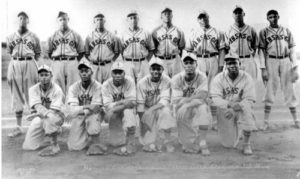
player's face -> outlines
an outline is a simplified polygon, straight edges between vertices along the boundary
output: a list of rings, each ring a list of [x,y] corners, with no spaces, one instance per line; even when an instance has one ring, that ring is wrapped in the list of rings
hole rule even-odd
[[[18,17],[19,27],[27,27],[27,25],[29,22],[29,20],[26,16],[22,15]]]
[[[151,66],[150,69],[150,73],[152,78],[159,79],[161,78],[163,70],[163,69],[164,68],[159,65],[155,64]]]
[[[184,67],[186,74],[194,74],[197,66],[197,62],[196,61],[191,59],[188,59],[183,61]]]
[[[172,12],[167,12],[169,11],[162,13],[161,16],[162,21],[166,23],[169,22],[171,22],[173,17]]]
[[[239,70],[240,66],[239,60],[237,59],[233,60],[230,60],[226,62],[226,66],[229,73],[232,74],[237,74]]]
[[[200,25],[200,26],[204,27],[209,25],[209,17],[206,15],[200,15],[199,19],[198,17],[198,22]]]
[[[267,18],[268,22],[269,20],[270,25],[278,25],[278,22],[279,16],[274,14],[270,14]]]
[[[85,82],[90,80],[92,76],[92,70],[90,68],[86,67],[81,67],[79,70],[79,74],[82,81]]]
[[[105,20],[103,17],[98,17],[94,19],[94,23],[96,28],[104,28]]]
[[[137,27],[138,25],[139,19],[137,15],[134,15],[127,17],[127,21],[130,27]]]
[[[68,16],[64,15],[62,16],[57,19],[58,23],[60,29],[66,29],[68,26],[69,19]]]
[[[233,17],[235,21],[236,22],[243,22],[245,14],[242,10],[237,10],[233,13]]]
[[[120,84],[118,85],[122,84],[125,78],[125,72],[122,70],[113,70],[112,73],[113,83],[116,84]]]
[[[45,71],[41,71],[38,75],[39,80],[42,85],[49,84],[51,82],[52,74],[51,72]]]

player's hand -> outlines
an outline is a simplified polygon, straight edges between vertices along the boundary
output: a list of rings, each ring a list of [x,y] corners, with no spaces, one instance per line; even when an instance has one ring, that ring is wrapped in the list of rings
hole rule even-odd
[[[93,113],[97,113],[101,112],[102,109],[100,105],[86,105],[84,108],[88,110]]]
[[[262,76],[262,80],[265,86],[266,86],[267,82],[269,79],[269,75],[266,69],[264,68],[262,69],[260,70],[262,70],[261,74]]]
[[[292,68],[291,71],[291,79],[292,83],[295,83],[299,78],[299,76],[297,66],[296,66]]]
[[[229,120],[233,118],[234,114],[234,113],[233,109],[227,109],[225,112],[225,118]]]
[[[232,107],[232,108],[235,112],[242,111],[243,110],[241,105],[239,104],[241,103],[234,103]]]

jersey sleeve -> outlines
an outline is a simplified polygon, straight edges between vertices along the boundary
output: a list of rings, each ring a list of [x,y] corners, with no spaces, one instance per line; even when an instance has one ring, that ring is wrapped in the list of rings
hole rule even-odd
[[[222,85],[222,78],[221,78],[224,72],[215,77],[212,81],[210,91],[210,95],[215,105],[221,108],[226,109],[228,105],[228,101],[224,99],[225,95],[224,93],[224,89]]]
[[[56,87],[54,92],[53,93],[51,101],[52,100],[50,107],[52,109],[58,110],[60,111],[63,105],[64,94],[63,93],[61,89],[57,86],[57,89]]]
[[[180,86],[181,80],[180,81],[180,76],[176,76],[178,75],[174,76],[172,80],[171,80],[172,96],[172,100],[173,102],[178,100],[182,98],[183,96],[183,92]]]
[[[147,33],[147,37],[146,41],[147,39],[147,44],[148,50],[152,51],[153,50],[155,49],[154,41],[151,34]]]
[[[67,103],[68,105],[73,104],[79,105],[78,95],[78,91],[76,90],[76,86],[75,84],[71,86],[70,85],[68,92]]]
[[[7,52],[8,54],[12,54],[13,48],[11,44],[11,39],[9,35],[6,40],[7,42]]]
[[[101,95],[102,91],[102,88],[100,84],[98,85],[97,85],[96,89],[95,89],[91,103],[91,104],[102,105],[103,105],[102,98],[102,93]]]
[[[251,28],[251,34],[253,39],[251,43],[251,48],[255,50],[258,48],[259,40],[258,41],[258,36],[254,28]]]
[[[118,37],[114,35],[113,38],[113,44],[114,42],[113,50],[115,54],[117,54],[121,53],[122,49],[122,44],[120,38],[118,38]]]
[[[33,109],[35,105],[40,104],[42,104],[41,97],[39,93],[39,91],[36,87],[38,86],[34,85],[36,86],[32,86],[29,90],[29,102],[30,108],[32,108]]]
[[[136,101],[136,92],[135,81],[134,83],[133,79],[129,78],[131,79],[128,78],[127,83],[125,87],[125,89],[124,96],[125,100],[129,100]]]
[[[259,34],[259,46],[258,44],[259,48],[267,50],[266,49],[266,45],[267,47],[266,40],[266,33],[265,29],[264,29],[260,31]]]
[[[48,38],[47,41],[46,45],[45,52],[47,55],[53,52],[53,47],[52,43],[53,37],[52,36]]]
[[[35,46],[34,47],[34,53],[37,54],[41,54],[41,47],[39,38],[34,34],[33,37]]]
[[[194,94],[195,92],[195,96],[196,95],[204,91],[206,91],[207,93],[208,89],[208,80],[206,76],[207,75],[202,74],[199,74],[199,76],[201,83],[195,90]]]
[[[109,108],[109,105],[110,107],[112,103],[114,103],[113,97],[112,93],[111,95],[112,90],[109,86],[109,84],[110,86],[109,81],[105,81],[107,82],[104,82],[102,87],[102,91],[103,105],[108,108]]]
[[[179,39],[179,43],[178,46],[180,50],[181,48],[181,50],[185,48],[185,42],[186,44],[185,39],[184,32],[181,30],[177,30],[179,31],[180,41]]]
[[[296,46],[294,38],[290,30],[288,29],[287,28],[288,42],[288,48],[292,48],[292,47]]]
[[[83,53],[85,50],[84,43],[80,35],[76,33],[75,32],[77,44],[77,48],[75,49],[77,49],[77,53]]]
[[[185,46],[185,50],[188,52],[193,52],[194,48],[193,43],[194,32],[192,31],[188,38],[188,39]]]
[[[170,79],[168,79],[164,81],[163,82],[160,96],[160,100],[159,103],[164,105],[165,106],[169,104],[170,103],[171,95],[171,83]]]
[[[89,45],[91,41],[91,37],[88,35],[85,40],[84,49],[86,55],[90,55],[90,49]]]
[[[222,50],[222,49],[226,48],[226,42],[225,37],[226,39],[225,34],[225,33],[220,31],[218,34],[219,38],[218,36],[218,50]]]
[[[137,86],[137,112],[144,112],[145,108],[145,103],[146,95],[145,95],[143,83],[140,83],[143,81],[140,81]]]

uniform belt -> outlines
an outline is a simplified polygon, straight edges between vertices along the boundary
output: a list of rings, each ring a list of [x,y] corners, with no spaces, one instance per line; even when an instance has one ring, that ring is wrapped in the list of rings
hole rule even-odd
[[[13,57],[14,60],[24,61],[25,60],[33,60],[33,57]]]
[[[60,61],[69,60],[74,60],[77,58],[75,57],[53,57],[54,62],[55,61],[60,60]]]
[[[279,56],[269,55],[270,58],[281,59],[283,59],[289,57],[289,55],[283,56]]]
[[[176,58],[176,55],[173,55],[169,56],[159,56],[157,57],[163,60],[170,60]]]
[[[93,61],[92,63],[95,65],[105,66],[107,64],[111,63],[111,61]]]
[[[243,56],[239,56],[239,58],[250,58],[252,56],[250,55],[247,55]]]
[[[218,53],[211,53],[209,54],[197,55],[197,57],[204,58],[208,58],[213,57],[218,55]]]
[[[131,61],[138,62],[146,60],[144,59],[146,58],[137,59],[133,59],[125,58],[126,61]]]

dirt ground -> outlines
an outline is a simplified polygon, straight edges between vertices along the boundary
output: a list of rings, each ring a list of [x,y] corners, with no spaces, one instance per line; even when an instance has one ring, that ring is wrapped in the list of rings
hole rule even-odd
[[[26,178],[30,179],[35,178],[84,178],[228,178],[232,179],[237,178],[262,178],[266,179],[281,178],[300,178],[300,131],[292,127],[293,122],[287,108],[283,106],[281,93],[280,93],[271,115],[272,125],[272,129],[266,132],[261,131],[253,133],[252,138],[254,156],[242,156],[240,149],[227,149],[222,147],[216,131],[210,131],[208,137],[208,144],[211,152],[211,156],[205,157],[200,154],[183,154],[177,142],[175,153],[145,153],[140,150],[135,155],[128,157],[121,157],[110,154],[103,156],[97,156],[91,157],[85,155],[85,151],[75,152],[67,151],[66,141],[68,134],[68,128],[64,128],[63,132],[59,139],[59,143],[61,147],[61,152],[57,157],[43,158],[39,157],[36,151],[28,152],[21,149],[22,143],[24,139],[24,135],[14,139],[6,137],[8,129],[2,127],[2,178]],[[264,90],[260,82],[257,89],[258,93],[255,109],[255,113],[257,120],[257,124],[261,125],[263,114],[263,105],[261,101]],[[6,82],[2,82],[3,91],[2,102],[2,112],[4,117],[13,117],[9,107],[9,95]],[[103,140],[107,135],[107,130],[105,127],[101,134]],[[296,88],[298,97],[300,97],[300,84],[298,83]]]

